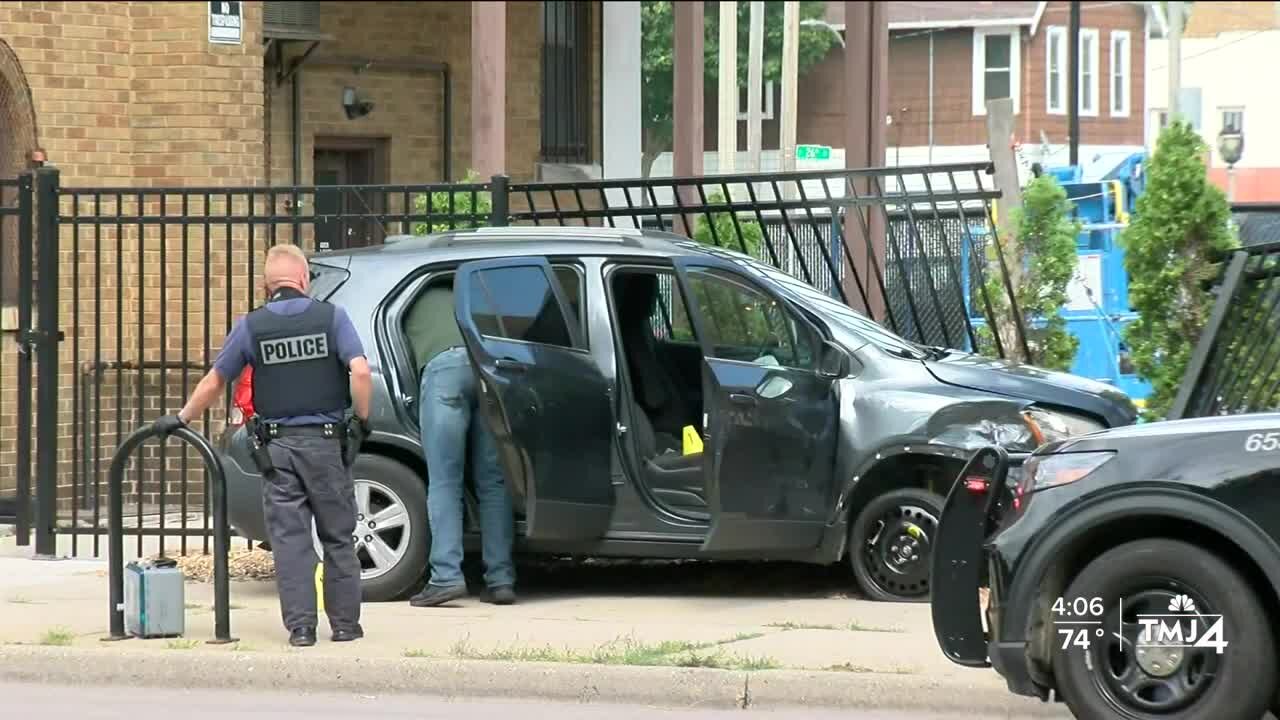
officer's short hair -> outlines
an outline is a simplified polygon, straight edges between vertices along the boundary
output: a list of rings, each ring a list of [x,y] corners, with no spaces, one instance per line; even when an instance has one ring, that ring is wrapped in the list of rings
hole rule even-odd
[[[281,256],[287,256],[299,261],[305,266],[309,266],[308,260],[304,252],[296,245],[289,243],[281,243],[273,246],[268,250],[267,257],[268,261]]]

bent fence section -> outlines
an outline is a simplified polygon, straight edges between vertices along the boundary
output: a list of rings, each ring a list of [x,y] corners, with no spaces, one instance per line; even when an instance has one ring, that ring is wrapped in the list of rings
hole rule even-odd
[[[1247,245],[1231,253],[1220,274],[1213,282],[1214,302],[1208,322],[1191,355],[1183,381],[1169,413],[1169,419],[1215,416],[1280,410],[1280,242],[1273,241]]]
[[[17,390],[0,400],[0,500],[38,489],[31,524],[38,554],[101,555],[108,465],[132,429],[177,408],[206,370],[236,318],[264,299],[259,277],[265,249],[289,241],[315,253],[379,244],[402,236],[494,225],[636,227],[669,231],[767,262],[917,343],[1014,356],[1027,346],[1022,324],[999,324],[995,337],[973,320],[1014,301],[1006,270],[1016,259],[1003,257],[993,218],[997,192],[986,163],[748,175],[520,183],[501,176],[480,182],[410,185],[246,187],[61,187],[57,170],[43,169],[5,187],[11,213],[1,212],[0,294],[18,287],[17,351],[0,353],[0,391]],[[209,552],[215,528],[211,473],[192,448],[143,445],[122,481],[124,531],[141,557],[145,540],[158,544],[158,554]],[[223,432],[225,418],[208,412],[191,427],[211,439]],[[24,428],[37,384],[37,429]],[[21,374],[34,357],[38,384]],[[23,187],[30,187],[26,206],[19,202]]]
[[[233,642],[230,632],[230,614],[228,557],[230,550],[230,529],[228,523],[225,473],[220,458],[204,436],[188,428],[180,428],[173,434],[199,453],[211,478],[211,502],[213,509],[213,556],[215,633],[211,643],[220,644]],[[158,434],[149,425],[132,433],[119,447],[111,461],[108,480],[108,528],[110,627],[109,641],[126,639],[124,609],[124,537],[123,488],[125,467],[133,454],[143,443]]]

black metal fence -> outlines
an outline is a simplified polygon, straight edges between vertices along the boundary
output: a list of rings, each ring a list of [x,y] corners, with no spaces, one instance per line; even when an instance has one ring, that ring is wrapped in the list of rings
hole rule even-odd
[[[768,262],[919,344],[974,348],[977,334],[965,306],[993,307],[987,275],[1006,267],[991,221],[991,201],[998,196],[984,163],[927,167],[577,182],[510,182],[505,176],[469,184],[239,188],[63,188],[54,169],[37,172],[25,248],[38,250],[38,272],[27,262],[26,283],[38,276],[39,328],[32,329],[30,312],[18,320],[39,365],[35,534],[38,553],[100,554],[105,525],[107,467],[116,448],[138,427],[159,415],[175,412],[208,367],[235,319],[262,300],[258,266],[267,247],[289,241],[310,251],[338,250],[400,236],[487,225],[647,227],[670,231]],[[137,554],[208,551],[212,521],[205,465],[183,448],[152,443],[135,455],[121,487],[126,523]],[[193,427],[212,439],[222,431],[226,419],[208,412]],[[1026,342],[1020,323],[1012,333],[994,338],[998,355]],[[32,432],[6,426],[2,435],[30,443]],[[1008,280],[995,284],[1012,301]],[[3,417],[30,418],[30,408]],[[31,381],[16,383],[30,398]]]
[[[1247,245],[1231,254],[1214,283],[1215,300],[1207,325],[1191,355],[1183,382],[1170,410],[1169,418],[1173,419],[1280,410],[1280,241]]]
[[[0,522],[16,522],[19,537],[25,537],[30,526],[31,499],[31,429],[32,371],[31,356],[25,344],[28,340],[19,330],[31,326],[33,244],[32,239],[32,176],[28,174],[15,179],[0,179],[0,418],[9,419],[0,426]]]

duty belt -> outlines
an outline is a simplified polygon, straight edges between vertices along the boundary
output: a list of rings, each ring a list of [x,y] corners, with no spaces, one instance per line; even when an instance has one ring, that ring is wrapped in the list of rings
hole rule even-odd
[[[307,437],[340,438],[342,434],[338,424],[331,423],[291,426],[274,423],[263,423],[267,439],[290,437]]]

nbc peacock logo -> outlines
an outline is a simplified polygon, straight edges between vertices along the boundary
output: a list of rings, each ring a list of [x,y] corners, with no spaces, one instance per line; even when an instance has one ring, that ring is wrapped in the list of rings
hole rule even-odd
[[[1196,606],[1194,600],[1186,594],[1178,594],[1169,601],[1168,610],[1170,613],[1191,614],[1196,614]]]

